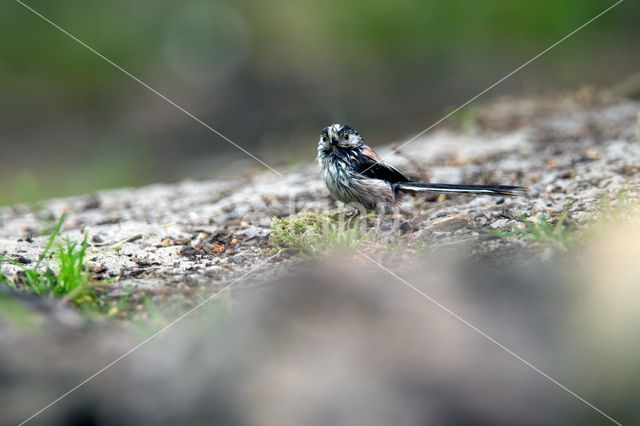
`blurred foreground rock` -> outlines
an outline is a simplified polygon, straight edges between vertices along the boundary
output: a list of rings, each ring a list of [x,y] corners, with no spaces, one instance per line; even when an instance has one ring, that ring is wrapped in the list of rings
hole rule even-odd
[[[32,424],[157,425],[189,424],[254,425],[324,425],[595,424],[606,424],[608,420],[463,323],[400,282],[369,268],[339,266],[339,259],[330,259],[272,282],[236,290],[232,301],[215,301],[138,350],[35,418]],[[507,273],[487,275],[464,269],[456,261],[424,260],[425,267],[433,273],[416,270],[403,276],[425,293],[574,390],[609,414],[637,420],[637,413],[624,412],[635,404],[633,396],[625,393],[634,380],[628,377],[604,382],[598,377],[609,374],[610,366],[595,353],[581,353],[585,330],[574,321],[582,316],[572,299],[573,283],[556,281],[559,276],[520,271],[517,280]],[[8,423],[22,420],[136,344],[131,335],[115,338],[112,330],[96,329],[82,336],[70,334],[60,338],[23,339],[18,347],[1,351],[3,417]],[[580,369],[575,368],[570,360],[579,360]],[[626,369],[634,365],[626,358]]]

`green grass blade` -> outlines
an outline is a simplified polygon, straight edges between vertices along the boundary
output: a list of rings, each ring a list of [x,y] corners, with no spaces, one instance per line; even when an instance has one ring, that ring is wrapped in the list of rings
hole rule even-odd
[[[538,217],[538,221],[539,227],[542,231],[542,235],[545,239],[549,237],[553,237],[554,233],[554,231],[549,222],[547,219],[547,216],[543,214]]]
[[[67,217],[67,213],[63,213],[60,218],[53,230],[44,249],[38,258],[35,268],[37,270],[40,266],[43,260],[48,253],[51,249],[53,245],[55,239],[59,233],[63,224]]]

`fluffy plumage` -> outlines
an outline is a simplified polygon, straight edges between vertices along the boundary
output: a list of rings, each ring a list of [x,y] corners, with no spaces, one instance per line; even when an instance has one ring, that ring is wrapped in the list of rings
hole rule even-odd
[[[463,185],[414,182],[390,164],[386,163],[369,147],[365,144],[363,139],[357,131],[346,125],[334,124],[322,130],[318,147],[318,161],[321,167],[321,175],[330,193],[338,200],[348,204],[360,204],[365,208],[381,211],[395,204],[402,194],[413,194],[421,192],[444,193],[465,193],[483,195],[525,195],[526,189],[518,186],[496,185]]]

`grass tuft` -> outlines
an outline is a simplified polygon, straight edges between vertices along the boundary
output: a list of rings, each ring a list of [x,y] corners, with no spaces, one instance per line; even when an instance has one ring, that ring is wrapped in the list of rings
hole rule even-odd
[[[575,240],[575,233],[572,228],[568,226],[567,219],[569,206],[565,206],[554,224],[545,212],[529,220],[523,213],[519,217],[521,224],[511,231],[500,231],[492,230],[486,231],[492,234],[504,238],[516,238],[536,241],[536,242],[557,247],[565,250],[569,249]]]
[[[7,258],[0,258],[0,282],[19,291],[26,291],[33,294],[56,297],[71,302],[80,307],[95,304],[96,296],[91,287],[89,270],[86,265],[87,237],[86,232],[81,243],[66,240],[62,243],[58,243],[55,252],[57,262],[49,262],[49,256],[54,249],[57,237],[67,215],[61,215],[34,267],[28,268],[19,263]],[[22,270],[13,279],[2,272],[1,266],[4,261],[17,265]]]

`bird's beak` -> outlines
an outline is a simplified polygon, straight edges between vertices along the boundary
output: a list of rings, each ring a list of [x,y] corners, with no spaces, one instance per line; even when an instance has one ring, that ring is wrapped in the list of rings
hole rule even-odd
[[[329,132],[330,142],[332,146],[337,146],[338,144],[338,136],[335,132]]]

